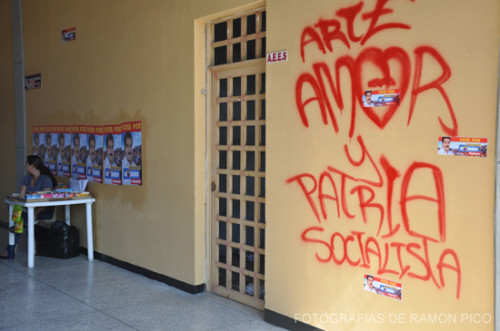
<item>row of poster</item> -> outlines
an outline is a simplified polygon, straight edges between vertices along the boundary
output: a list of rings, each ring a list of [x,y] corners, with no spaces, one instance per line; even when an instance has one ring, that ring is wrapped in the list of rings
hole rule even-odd
[[[50,125],[33,127],[33,154],[38,155],[43,159],[44,163],[52,172],[56,176],[70,177],[74,179],[85,179],[93,182],[117,185],[142,185],[142,128],[140,120],[113,125],[98,126],[84,125]]]

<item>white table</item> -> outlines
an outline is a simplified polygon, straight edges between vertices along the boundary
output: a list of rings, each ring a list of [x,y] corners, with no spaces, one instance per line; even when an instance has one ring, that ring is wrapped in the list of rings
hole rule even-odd
[[[88,260],[93,261],[93,244],[92,221],[92,205],[95,201],[95,199],[91,197],[88,198],[72,199],[71,198],[65,199],[59,199],[51,201],[39,201],[35,202],[11,200],[10,198],[5,199],[5,203],[9,205],[9,228],[15,224],[12,220],[13,206],[17,204],[27,208],[28,214],[28,268],[33,268],[34,266],[35,245],[34,226],[34,208],[38,207],[55,206],[65,206],[65,222],[70,226],[70,205],[81,204],[86,204],[86,216],[87,240]],[[15,234],[9,232],[9,245],[15,245]]]

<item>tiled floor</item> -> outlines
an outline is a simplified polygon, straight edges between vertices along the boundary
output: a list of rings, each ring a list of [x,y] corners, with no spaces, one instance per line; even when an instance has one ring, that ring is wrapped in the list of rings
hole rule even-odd
[[[0,260],[0,330],[205,330],[283,330],[263,321],[263,312],[254,309],[212,294],[205,294],[192,295],[156,281],[100,261],[89,262],[85,255],[65,260],[35,256],[35,269],[27,269],[26,246],[26,236],[23,236],[19,245],[18,252],[15,260]],[[8,237],[6,228],[0,227],[0,247],[5,247]]]

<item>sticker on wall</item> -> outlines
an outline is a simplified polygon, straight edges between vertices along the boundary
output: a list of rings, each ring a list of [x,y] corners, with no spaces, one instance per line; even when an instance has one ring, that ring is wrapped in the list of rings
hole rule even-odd
[[[25,90],[29,90],[41,88],[42,84],[42,76],[39,72],[38,74],[36,74],[25,76]]]
[[[369,90],[365,91],[362,97],[363,107],[379,107],[386,106],[399,105],[400,101],[400,89],[388,89],[384,90]]]
[[[488,145],[487,138],[454,137],[443,136],[438,138],[438,154],[441,155],[471,156],[482,157],[487,157],[487,147]]]
[[[364,290],[370,292],[389,297],[400,300],[402,299],[402,287],[401,283],[400,283],[370,275],[364,275]]]
[[[270,53],[267,54],[266,59],[266,63],[272,63],[279,62],[283,62],[288,60],[288,54],[286,49],[285,51],[281,51]]]
[[[72,41],[76,39],[76,27],[73,27],[68,29],[62,30],[61,35],[62,41],[63,43]]]

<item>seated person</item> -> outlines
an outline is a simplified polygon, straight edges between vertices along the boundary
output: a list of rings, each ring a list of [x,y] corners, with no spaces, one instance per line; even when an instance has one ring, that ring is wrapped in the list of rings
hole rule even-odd
[[[27,174],[23,179],[21,188],[19,194],[21,198],[27,193],[42,191],[51,191],[57,186],[57,181],[52,173],[43,163],[42,159],[38,156],[34,155],[27,156],[26,165],[26,170]],[[51,206],[52,207],[39,207],[34,209],[34,220],[44,220],[51,219],[53,216],[55,207]],[[16,246],[22,234],[15,233],[15,244]],[[0,253],[0,258],[8,258],[8,252],[6,251]],[[27,222],[27,213],[23,212],[24,221]]]

